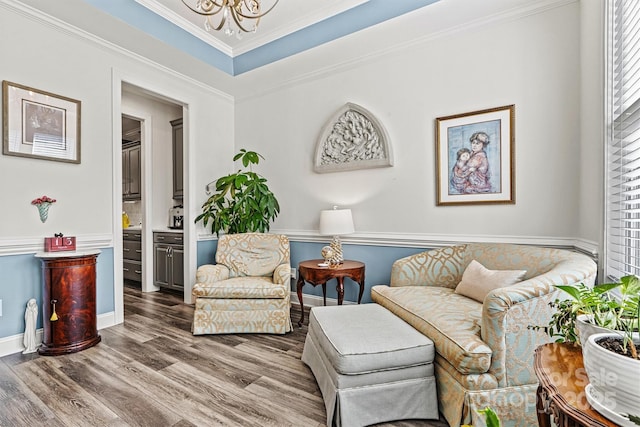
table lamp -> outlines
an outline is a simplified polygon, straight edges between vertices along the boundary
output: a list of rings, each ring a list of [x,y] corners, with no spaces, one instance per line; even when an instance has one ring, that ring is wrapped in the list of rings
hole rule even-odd
[[[355,232],[351,209],[339,209],[336,205],[330,210],[322,210],[320,214],[320,222],[319,231],[321,235],[332,235],[333,239],[330,245],[331,251],[322,251],[330,254],[327,260],[330,266],[336,266],[340,264],[344,261],[340,236],[354,233]]]

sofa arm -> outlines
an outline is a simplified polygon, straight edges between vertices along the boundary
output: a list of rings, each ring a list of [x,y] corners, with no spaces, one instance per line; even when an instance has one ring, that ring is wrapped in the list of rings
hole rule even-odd
[[[276,267],[273,276],[273,282],[278,284],[289,285],[291,277],[291,269],[290,264],[281,264]]]
[[[394,262],[392,268],[390,286],[438,286],[450,288],[455,288],[460,281],[463,272],[466,266],[464,263],[465,245],[459,245],[431,250],[423,252],[400,259]]]
[[[196,283],[211,284],[219,281],[228,279],[230,276],[230,270],[225,266],[221,264],[212,265],[209,264],[198,267],[196,274]]]
[[[489,372],[493,374],[501,387],[536,383],[537,379],[533,369],[533,351],[540,345],[550,342],[551,338],[542,330],[535,330],[529,326],[547,326],[554,312],[550,304],[561,295],[553,283],[565,283],[570,284],[582,282],[588,284],[594,282],[596,273],[595,262],[593,271],[584,275],[565,274],[566,270],[552,271],[508,287],[496,289],[487,295],[483,304],[481,331],[482,340],[492,349],[492,360]]]

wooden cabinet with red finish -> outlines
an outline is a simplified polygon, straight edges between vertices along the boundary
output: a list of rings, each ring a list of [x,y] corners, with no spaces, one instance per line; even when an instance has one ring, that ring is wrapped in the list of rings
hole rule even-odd
[[[96,264],[99,250],[64,252],[53,253],[45,252],[37,253],[36,257],[41,259],[43,276],[43,342],[38,352],[43,355],[59,355],[77,352],[96,345],[101,339],[97,330],[96,297]]]

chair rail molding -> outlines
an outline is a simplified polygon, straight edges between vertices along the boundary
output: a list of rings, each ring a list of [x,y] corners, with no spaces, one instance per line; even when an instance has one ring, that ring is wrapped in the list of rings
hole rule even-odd
[[[18,238],[19,237],[9,238],[4,238],[0,239],[0,256],[4,256],[28,254],[32,254],[37,252],[44,251],[44,236],[42,237]],[[84,235],[76,236],[76,246],[78,250],[99,249],[113,246],[113,234],[92,234],[90,235]]]

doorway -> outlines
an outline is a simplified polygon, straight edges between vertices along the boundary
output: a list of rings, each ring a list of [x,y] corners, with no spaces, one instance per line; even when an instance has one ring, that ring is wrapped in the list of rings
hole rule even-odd
[[[171,135],[171,121],[180,118],[184,118],[184,133],[183,144],[184,154],[182,170],[188,172],[188,134],[187,105],[141,87],[126,82],[114,75],[114,118],[118,117],[115,135],[120,136],[121,132],[126,131],[130,120],[140,122],[140,202],[127,203],[125,184],[122,180],[128,172],[119,153],[114,153],[114,176],[118,185],[114,187],[115,210],[114,215],[114,275],[115,323],[121,323],[124,319],[123,288],[126,263],[124,241],[124,230],[120,222],[122,212],[134,207],[134,218],[129,215],[130,225],[139,226],[140,236],[140,287],[143,292],[152,292],[160,289],[154,282],[154,246],[153,235],[154,231],[165,231],[168,227],[170,209],[177,204],[170,189],[173,182],[171,175],[166,172],[171,169],[172,156]],[[190,277],[191,264],[195,264],[195,245],[195,239],[189,237],[189,233],[195,233],[190,224],[188,212],[185,208],[184,233],[184,254],[185,258],[183,276]],[[191,303],[191,284],[183,279],[185,286],[183,298],[187,303]],[[183,172],[184,189],[182,195],[185,206],[189,196],[188,182]]]

